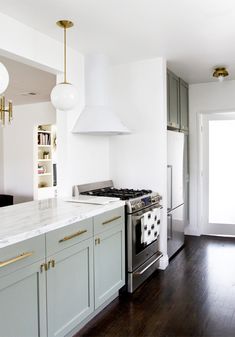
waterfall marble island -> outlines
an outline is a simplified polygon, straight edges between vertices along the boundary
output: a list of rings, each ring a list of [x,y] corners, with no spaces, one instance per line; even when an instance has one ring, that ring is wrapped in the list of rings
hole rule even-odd
[[[125,283],[125,234],[124,201],[116,200],[101,200],[100,204],[92,197],[81,197],[80,201],[76,199],[67,200],[51,199],[30,202],[2,208],[0,210],[0,336],[9,337],[34,337],[71,336],[99,312],[118,295],[118,291]],[[27,324],[24,323],[27,316]],[[91,203],[87,203],[89,199]]]

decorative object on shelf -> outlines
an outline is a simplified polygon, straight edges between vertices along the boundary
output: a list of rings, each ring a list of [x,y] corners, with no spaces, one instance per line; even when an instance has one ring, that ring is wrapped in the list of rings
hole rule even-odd
[[[38,185],[39,188],[43,188],[48,187],[48,184],[45,182],[40,182]]]
[[[227,77],[229,75],[228,70],[224,67],[219,67],[215,68],[213,73],[213,77],[217,78],[220,82],[222,82],[226,76]]]
[[[72,84],[67,82],[67,63],[66,34],[66,30],[69,28],[73,27],[73,22],[72,22],[68,20],[61,20],[57,22],[58,26],[64,29],[64,80],[63,82],[56,85],[53,89],[51,93],[51,101],[54,107],[59,110],[65,111],[73,109],[76,105],[78,101],[78,94],[77,90]]]
[[[42,125],[39,125],[38,127],[38,131],[46,131],[45,128],[44,129]]]
[[[43,159],[50,159],[49,154],[51,154],[47,151],[44,151],[43,154]]]
[[[38,174],[43,174],[44,172],[44,167],[38,164]]]

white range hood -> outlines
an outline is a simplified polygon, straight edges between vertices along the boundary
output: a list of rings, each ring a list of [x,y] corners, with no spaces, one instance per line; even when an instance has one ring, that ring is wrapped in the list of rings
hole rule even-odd
[[[123,125],[118,117],[111,108],[109,98],[110,97],[109,92],[110,85],[109,80],[109,64],[108,59],[103,55],[88,55],[85,60],[85,92],[86,104],[81,114],[76,122],[72,131],[74,133],[100,135],[109,135],[126,134],[130,133],[127,127]]]

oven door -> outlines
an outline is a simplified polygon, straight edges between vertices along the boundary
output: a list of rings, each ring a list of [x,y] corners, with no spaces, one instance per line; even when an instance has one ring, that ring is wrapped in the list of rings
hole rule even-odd
[[[127,227],[128,253],[128,272],[132,272],[135,270],[148,260],[152,256],[158,252],[158,235],[155,235],[157,231],[159,234],[159,228],[161,221],[161,211],[160,215],[155,223],[153,222],[150,227],[145,224],[147,218],[152,219],[156,209],[160,209],[163,207],[158,204],[149,207],[137,212],[132,214],[128,214],[127,219]],[[146,240],[146,238],[149,228],[152,232]]]

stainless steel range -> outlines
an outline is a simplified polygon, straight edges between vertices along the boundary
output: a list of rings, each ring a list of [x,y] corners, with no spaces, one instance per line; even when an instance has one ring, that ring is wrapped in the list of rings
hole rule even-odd
[[[159,251],[159,237],[161,221],[161,211],[162,207],[160,203],[162,198],[159,194],[148,190],[118,189],[114,188],[112,180],[108,181],[91,184],[80,185],[74,186],[73,194],[76,196],[80,194],[86,195],[99,196],[116,197],[126,201],[126,250],[127,254],[126,259],[126,279],[128,292],[132,293],[140,285],[157,269],[159,261],[163,254]]]

